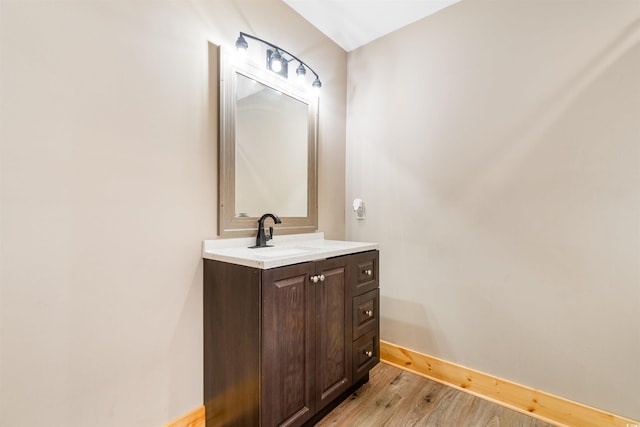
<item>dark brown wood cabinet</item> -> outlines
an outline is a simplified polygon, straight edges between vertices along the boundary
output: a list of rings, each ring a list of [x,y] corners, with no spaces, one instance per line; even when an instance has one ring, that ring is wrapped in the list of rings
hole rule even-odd
[[[379,361],[378,279],[378,250],[264,270],[205,259],[204,272],[204,394],[207,426],[298,426],[311,423],[368,379],[368,371]]]

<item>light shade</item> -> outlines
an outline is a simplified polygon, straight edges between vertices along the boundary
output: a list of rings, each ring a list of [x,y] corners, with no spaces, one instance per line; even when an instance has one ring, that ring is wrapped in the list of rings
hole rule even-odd
[[[296,75],[300,77],[304,77],[306,74],[306,68],[302,65],[304,64],[300,63],[296,70]]]
[[[236,41],[235,45],[237,50],[242,50],[246,51],[248,48],[248,44],[242,34],[240,34],[240,35]]]

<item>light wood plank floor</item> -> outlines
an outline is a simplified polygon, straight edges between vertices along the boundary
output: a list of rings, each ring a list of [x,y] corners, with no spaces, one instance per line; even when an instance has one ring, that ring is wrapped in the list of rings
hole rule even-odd
[[[318,427],[353,426],[371,427],[378,426],[465,427],[553,427],[552,425],[485,400],[384,363],[379,363],[370,373],[370,381],[342,403],[317,424]]]

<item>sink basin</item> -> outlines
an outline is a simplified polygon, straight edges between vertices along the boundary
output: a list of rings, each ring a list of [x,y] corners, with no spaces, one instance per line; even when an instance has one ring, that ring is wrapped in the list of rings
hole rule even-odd
[[[314,241],[310,241],[306,242],[297,247],[299,248],[307,248],[308,250],[323,249],[329,249],[344,246],[344,242],[327,240],[318,240]]]
[[[283,248],[273,247],[267,247],[265,248],[252,249],[252,253],[254,256],[268,258],[287,257],[299,255],[309,252],[309,249],[296,247],[287,247]]]

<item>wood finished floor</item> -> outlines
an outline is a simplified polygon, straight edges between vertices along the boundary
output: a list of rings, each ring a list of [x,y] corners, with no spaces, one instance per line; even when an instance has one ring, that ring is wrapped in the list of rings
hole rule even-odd
[[[321,420],[316,426],[321,427],[340,426],[361,427],[388,426],[454,427],[554,427],[552,425],[485,400],[384,363],[380,363],[370,372],[370,381]]]

